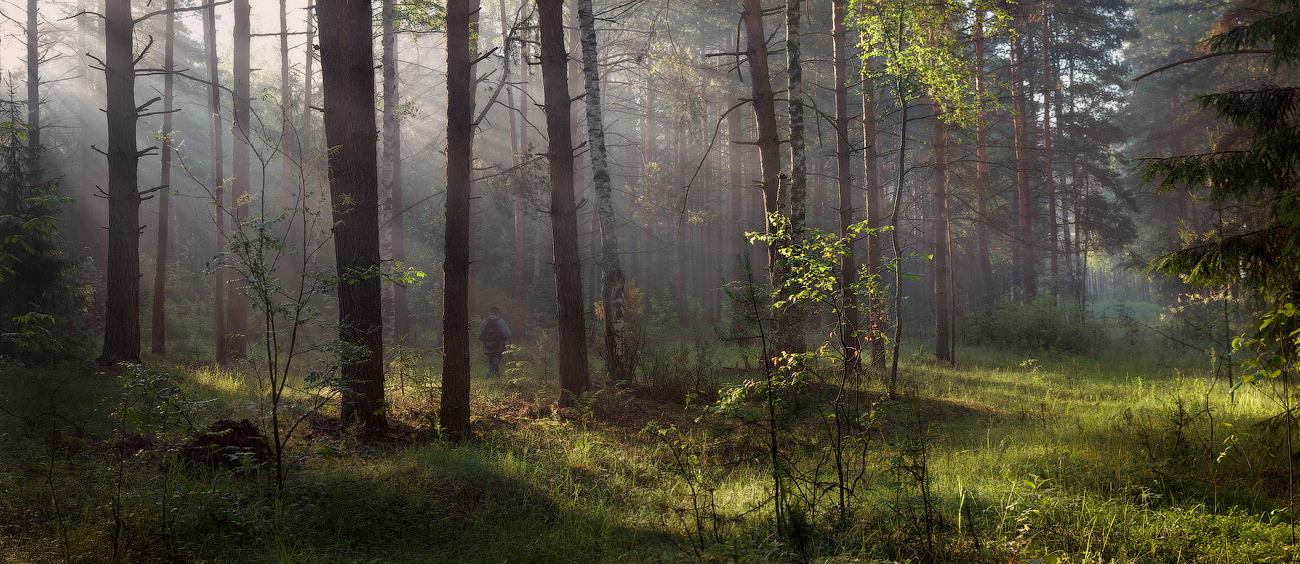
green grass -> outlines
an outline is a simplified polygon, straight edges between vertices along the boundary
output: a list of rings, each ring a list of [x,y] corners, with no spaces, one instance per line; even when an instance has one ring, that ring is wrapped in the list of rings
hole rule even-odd
[[[956,369],[915,356],[903,364],[901,399],[887,402],[874,378],[854,390],[874,414],[858,466],[862,479],[843,522],[823,485],[830,474],[816,411],[805,410],[783,423],[782,450],[807,482],[793,484],[798,533],[775,537],[763,423],[704,411],[700,387],[733,384],[759,375],[745,372],[740,348],[684,342],[656,352],[656,371],[639,377],[648,387],[591,392],[574,411],[556,412],[554,372],[546,343],[520,348],[503,377],[484,381],[482,359],[475,357],[474,440],[458,446],[435,440],[438,371],[431,354],[410,361],[389,391],[398,434],[390,442],[366,442],[321,420],[299,432],[286,455],[291,469],[283,496],[276,495],[270,469],[211,473],[180,469],[166,460],[189,434],[186,416],[200,426],[222,417],[249,418],[268,428],[256,378],[232,371],[178,367],[173,370],[190,399],[179,413],[156,410],[159,396],[125,380],[80,369],[33,371],[7,367],[0,371],[0,449],[0,562],[112,561],[115,530],[119,562],[509,562],[845,561],[1118,562],[1286,562],[1291,533],[1285,514],[1287,478],[1283,437],[1256,424],[1281,411],[1268,384],[1228,395],[1226,383],[1212,381],[1200,358],[1178,356],[1147,343],[1116,346],[1099,358],[961,348]],[[154,440],[144,449],[117,450],[124,436],[138,433]],[[929,490],[909,475],[922,452]],[[922,491],[928,491],[932,517],[924,520]],[[643,431],[652,422],[664,432]]]

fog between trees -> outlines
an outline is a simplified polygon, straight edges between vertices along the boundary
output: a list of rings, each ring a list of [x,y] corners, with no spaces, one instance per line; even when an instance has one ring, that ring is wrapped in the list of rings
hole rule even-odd
[[[752,337],[743,306],[726,292],[745,276],[737,257],[748,255],[757,281],[777,284],[790,275],[774,244],[751,243],[744,234],[769,229],[765,211],[788,216],[796,243],[816,230],[839,233],[860,220],[878,232],[860,237],[839,267],[845,282],[860,272],[877,277],[878,294],[855,294],[842,320],[811,302],[778,309],[771,320],[781,350],[815,347],[828,333],[854,331],[865,369],[885,375],[894,345],[950,361],[958,344],[1085,348],[1065,330],[1035,331],[1014,320],[1035,310],[1086,333],[1086,321],[1114,315],[1107,304],[1129,301],[1176,304],[1200,290],[1143,269],[1154,259],[1195,242],[1251,229],[1260,201],[1211,199],[1191,182],[1161,193],[1134,172],[1139,159],[1196,154],[1236,142],[1230,127],[1186,101],[1195,94],[1291,78],[1252,55],[1207,58],[1132,81],[1145,71],[1205,54],[1204,37],[1257,12],[1184,3],[1062,0],[1022,3],[794,2],[778,11],[756,3],[676,2],[594,3],[592,64],[585,67],[576,3],[558,13],[563,35],[544,41],[543,6],[505,2],[372,4],[373,88],[349,97],[372,95],[376,134],[342,150],[330,132],[331,83],[356,86],[323,60],[332,23],[302,1],[203,4],[176,0],[172,34],[164,2],[34,2],[5,8],[3,55],[7,98],[24,108],[12,121],[32,124],[22,142],[43,145],[39,180],[54,179],[67,202],[58,218],[59,246],[76,267],[66,283],[84,289],[85,311],[74,316],[83,356],[107,337],[104,360],[140,360],[136,342],[152,342],[152,354],[202,363],[256,356],[266,334],[249,302],[232,244],[272,218],[267,232],[294,257],[319,248],[309,261],[277,263],[279,281],[334,270],[333,281],[411,278],[381,288],[382,313],[365,334],[381,330],[385,347],[441,348],[445,369],[469,370],[470,332],[491,305],[500,305],[520,341],[558,338],[566,389],[581,391],[607,364],[585,366],[588,354],[610,361],[612,336],[640,332],[624,349],[684,335]],[[1183,314],[1188,334],[1224,347],[1243,307],[1236,285],[1228,284]],[[375,215],[379,263],[346,275],[335,246],[350,213]],[[138,206],[139,243],[126,247],[132,229],[108,225],[117,193],[148,196]],[[353,327],[336,287],[312,298],[325,317]],[[551,120],[567,91],[571,151],[547,143],[561,126]],[[353,197],[329,182],[353,174],[367,151],[376,156]],[[547,47],[567,52],[567,78],[546,86]],[[600,317],[616,294],[602,283],[617,271],[624,302],[616,326]],[[113,87],[102,66],[134,68],[134,83]],[[592,170],[594,134],[602,136],[606,172]],[[114,125],[113,92],[123,113],[134,107],[139,122]],[[351,54],[361,42],[358,26],[340,47]],[[116,146],[139,162],[109,165]],[[449,40],[466,49],[468,60],[448,56]],[[571,187],[558,168],[571,155]],[[588,128],[593,109],[604,116],[599,128]],[[318,339],[338,329],[308,328]]]

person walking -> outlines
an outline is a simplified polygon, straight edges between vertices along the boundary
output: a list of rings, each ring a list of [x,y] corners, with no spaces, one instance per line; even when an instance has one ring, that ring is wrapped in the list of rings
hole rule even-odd
[[[510,330],[505,320],[501,318],[501,312],[498,306],[492,306],[489,311],[489,316],[481,322],[477,336],[482,344],[482,352],[488,357],[488,377],[495,377],[499,372],[499,364],[506,347],[506,342],[510,337]]]

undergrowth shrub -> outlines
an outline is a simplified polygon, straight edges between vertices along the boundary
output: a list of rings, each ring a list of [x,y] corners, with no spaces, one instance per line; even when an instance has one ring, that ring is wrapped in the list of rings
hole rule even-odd
[[[666,346],[651,348],[641,353],[635,371],[637,385],[642,386],[648,395],[654,398],[681,404],[698,399],[708,403],[716,400],[721,379],[722,366],[718,358],[718,347],[713,341],[697,338],[692,346]]]
[[[1045,297],[1034,300],[1031,304],[1005,303],[996,308],[987,319],[980,316],[962,316],[965,342],[977,345],[988,345],[999,349],[1021,351],[1055,351],[1089,355],[1095,355],[1109,344],[1106,326],[1076,307],[1060,307]]]

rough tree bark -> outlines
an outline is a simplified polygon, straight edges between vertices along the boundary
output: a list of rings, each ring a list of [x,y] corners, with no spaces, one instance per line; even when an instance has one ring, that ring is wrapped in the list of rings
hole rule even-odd
[[[281,210],[288,211],[294,206],[293,162],[290,158],[293,144],[291,129],[292,129],[291,110],[292,87],[290,77],[288,39],[289,35],[287,12],[287,0],[280,0],[279,9],[280,37],[280,112],[281,122],[279,151],[281,160],[280,195]]]
[[[1035,268],[1032,239],[1032,205],[1029,179],[1027,109],[1024,79],[1024,50],[1020,33],[1013,36],[1011,53],[1013,110],[1014,132],[1019,228],[1018,251],[1017,256],[1025,304],[1031,302],[1036,293],[1035,280]]]
[[[600,263],[602,274],[601,299],[605,314],[604,324],[607,372],[610,380],[615,382],[628,379],[625,333],[625,279],[620,264],[607,151],[604,131],[599,69],[597,63],[597,41],[591,0],[577,0],[577,6],[580,28],[583,63],[588,144],[600,223],[601,247]]]
[[[761,187],[764,197],[764,209],[767,214],[786,213],[787,196],[784,189],[781,168],[779,132],[776,124],[775,97],[772,87],[768,65],[768,53],[762,19],[763,12],[760,0],[744,0],[742,14],[747,43],[746,53],[750,75],[752,97],[757,126],[756,143],[759,149],[761,176]],[[777,265],[778,245],[769,244],[767,251],[767,265],[772,286],[779,287],[784,281],[784,271]],[[774,229],[769,217],[764,224],[770,234]],[[776,334],[780,334],[779,327]]]
[[[27,118],[29,147],[38,147],[41,143],[40,96],[40,82],[39,19],[38,0],[28,0],[27,7],[26,41],[27,89],[27,103],[28,107]]]
[[[223,166],[224,158],[221,111],[221,93],[216,38],[216,6],[211,6],[205,13],[204,41],[209,84],[210,173],[209,182],[215,202],[214,220],[215,232],[215,249],[220,250],[226,246],[224,193],[224,177]],[[217,268],[214,272],[214,305],[213,316],[216,362],[221,365],[227,364],[230,360],[225,319],[226,312],[225,303],[225,269]]]
[[[561,387],[560,407],[571,407],[575,401],[589,386],[589,379],[582,303],[581,260],[578,249],[576,206],[573,194],[573,149],[563,23],[563,0],[537,0],[541,46],[541,54],[551,182],[551,218],[553,231],[559,354],[559,371]]]
[[[948,257],[949,253],[948,216],[947,161],[946,149],[947,137],[947,128],[940,116],[941,108],[936,102],[933,106],[934,114],[932,118],[933,194],[933,216],[934,258],[935,326],[936,336],[935,355],[938,360],[946,361],[951,360],[949,302],[949,282]]]
[[[791,243],[798,245],[803,243],[807,219],[807,166],[804,124],[804,104],[801,44],[801,0],[786,0],[786,44],[791,163],[790,196]],[[796,303],[787,307],[781,325],[779,344],[785,351],[802,352],[806,350],[804,335],[805,313],[802,304]]]
[[[976,73],[975,79],[977,96],[979,96],[977,121],[975,126],[976,142],[976,176],[977,210],[976,230],[977,236],[977,259],[979,269],[978,294],[982,308],[986,316],[991,315],[994,299],[991,263],[989,249],[988,222],[989,174],[988,170],[986,108],[985,87],[985,60],[984,13],[980,8],[976,13],[974,36]]]
[[[1054,79],[1051,72],[1051,42],[1050,35],[1051,27],[1048,10],[1048,2],[1044,1],[1041,4],[1042,14],[1042,94],[1043,98],[1042,113],[1045,194],[1047,202],[1050,253],[1049,257],[1050,287],[1051,297],[1056,298],[1058,291],[1059,267],[1059,251],[1057,217],[1057,208],[1054,177],[1051,133],[1050,100]],[[1187,195],[1186,191],[1179,191],[1180,195]]]
[[[108,256],[106,267],[106,308],[104,342],[99,360],[103,365],[124,362],[136,363],[140,362],[139,241],[139,215],[141,196],[138,187],[138,164],[140,153],[137,149],[136,134],[138,112],[134,99],[135,77],[133,47],[133,20],[130,0],[107,0],[105,8],[105,71],[106,79],[109,177],[107,194],[109,207]]]
[[[160,183],[164,188],[159,192],[158,229],[155,257],[151,326],[151,353],[161,356],[166,355],[166,328],[165,309],[169,230],[171,158],[172,144],[173,77],[174,63],[174,32],[175,14],[171,12],[175,7],[175,0],[167,0],[166,5],[168,12],[165,23],[163,119],[160,135],[162,141]]]
[[[882,182],[879,163],[879,138],[876,121],[878,114],[874,81],[868,78],[863,81],[863,89],[864,187],[865,213],[869,229],[879,229],[883,227],[884,215],[882,205]],[[886,353],[884,328],[886,315],[884,297],[879,293],[875,293],[868,304],[868,337],[871,347],[870,368],[878,373],[883,372]],[[880,277],[880,260],[883,252],[881,236],[877,234],[867,235],[867,275],[874,277]]]
[[[233,4],[234,17],[233,68],[233,113],[231,202],[232,216],[231,237],[242,237],[247,219],[251,171],[251,122],[250,117],[251,95],[251,29],[249,0],[235,0]],[[232,358],[244,358],[247,353],[247,318],[248,302],[240,288],[243,284],[243,280],[233,280],[227,286],[227,315],[228,347]]]
[[[473,146],[474,78],[471,58],[473,35],[471,16],[479,7],[479,0],[452,0],[447,3],[446,19],[448,48],[447,78],[448,100],[446,232],[443,274],[444,280],[442,341],[443,345],[443,393],[441,401],[440,423],[446,436],[454,441],[469,437],[470,354],[469,281],[470,211]]]
[[[742,108],[733,108],[727,115],[728,138],[730,142],[728,148],[729,198],[730,225],[733,229],[728,229],[730,244],[730,280],[737,281],[744,279],[744,273],[741,268],[740,258],[744,252],[746,242],[743,234],[745,230],[741,227],[746,223],[743,192],[744,184],[743,157],[740,144],[743,140]],[[733,334],[739,334],[742,329],[742,323],[744,319],[744,310],[732,303],[730,327]],[[731,51],[736,52],[736,47],[733,42]]]
[[[836,175],[838,191],[838,224],[841,236],[846,235],[854,219],[852,197],[852,172],[851,161],[852,149],[848,132],[850,117],[848,113],[848,79],[847,68],[848,52],[846,26],[846,0],[833,0],[833,27],[832,31],[835,87],[834,91],[836,146]],[[858,276],[853,244],[841,258],[838,276],[841,290],[842,312],[839,320],[840,336],[844,346],[846,362],[856,371],[861,367],[856,296],[852,286]]]
[[[323,84],[326,145],[332,149],[328,153],[328,169],[333,216],[339,303],[340,340],[361,350],[361,357],[351,359],[343,366],[342,375],[352,391],[344,396],[341,416],[344,421],[360,420],[368,433],[381,433],[385,430],[382,322],[379,285],[377,131],[374,108],[373,44],[371,38],[371,4],[369,0],[322,0],[318,8]]]
[[[383,0],[382,12],[383,32],[382,44],[383,48],[383,156],[381,224],[383,228],[381,235],[381,255],[385,260],[400,263],[404,261],[404,235],[402,183],[401,142],[402,138],[401,121],[398,112],[400,101],[398,66],[398,56],[394,16],[395,10],[395,0]],[[382,284],[385,306],[385,341],[391,345],[403,342],[406,336],[408,314],[405,288],[397,284]]]
[[[301,120],[302,158],[305,165],[311,161],[315,155],[313,140],[312,118],[314,89],[313,84],[313,69],[316,58],[315,51],[315,27],[314,22],[315,0],[308,0],[307,13],[307,32],[302,115]],[[302,194],[303,206],[307,205],[306,195]]]

